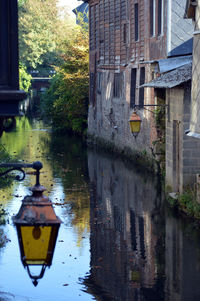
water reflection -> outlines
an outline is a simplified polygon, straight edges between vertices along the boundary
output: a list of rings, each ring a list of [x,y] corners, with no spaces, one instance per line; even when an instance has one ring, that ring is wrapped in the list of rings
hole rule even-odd
[[[196,230],[190,221],[172,215],[172,211],[166,207],[156,179],[137,172],[134,166],[126,166],[122,161],[89,151],[88,158],[89,173],[91,184],[91,210],[90,216],[91,238],[91,268],[90,275],[85,278],[86,290],[95,296],[95,300],[158,301],[196,301],[200,299],[200,290],[199,286],[200,276],[200,244],[199,225]]]
[[[166,290],[168,293],[168,299],[176,301],[196,301],[200,299],[200,289],[199,285],[200,277],[200,244],[199,225],[196,230],[193,224],[187,220],[187,224],[181,219],[173,215],[168,212],[166,220],[166,236],[165,240],[166,248],[165,252],[166,260]]]
[[[46,146],[46,155],[49,159],[55,179],[62,178],[63,190],[60,195],[60,198],[56,198],[57,202],[66,203],[71,206],[65,207],[65,212],[68,217],[67,223],[70,223],[73,227],[73,231],[75,232],[77,239],[77,246],[80,247],[80,252],[83,245],[83,241],[89,234],[90,229],[89,225],[90,215],[90,201],[88,183],[87,158],[87,152],[85,144],[83,141],[79,140],[75,137],[71,136],[65,141],[62,137],[58,137],[54,135]],[[66,195],[65,199],[63,199],[63,195]]]
[[[95,284],[95,287],[101,288],[101,295],[114,300],[141,300],[147,296],[153,300],[163,300],[164,272],[164,267],[162,254],[164,254],[164,215],[161,215],[162,209],[161,195],[158,192],[156,179],[150,179],[144,175],[138,174],[137,171],[124,165],[123,162],[109,158],[101,157],[91,151],[88,156],[88,162],[90,178],[92,186],[91,205],[91,274],[88,281],[90,289],[94,288],[91,283]],[[156,289],[159,286],[161,290]]]
[[[60,228],[51,269],[45,270],[45,276],[37,287],[33,286],[24,269],[20,261],[16,231],[12,222],[12,216],[17,213],[21,204],[21,200],[30,193],[28,187],[35,185],[35,180],[32,175],[28,175],[22,183],[15,182],[7,187],[2,188],[0,192],[1,204],[3,209],[9,212],[8,217],[5,225],[0,226],[2,230],[2,236],[6,240],[3,246],[0,250],[0,300],[23,300],[52,301],[56,300],[63,301],[67,299],[74,301],[78,299],[89,301],[93,297],[82,291],[83,285],[79,282],[79,278],[84,276],[89,270],[89,194],[87,172],[83,169],[87,164],[86,152],[80,141],[76,142],[74,138],[66,137],[54,137],[49,129],[44,126],[41,121],[33,121],[24,117],[16,122],[16,130],[10,134],[4,133],[1,140],[9,154],[13,157],[14,161],[23,160],[26,162],[41,161],[44,167],[41,173],[41,182],[47,189],[46,195],[53,201],[53,205],[57,216],[61,217],[63,223]]]

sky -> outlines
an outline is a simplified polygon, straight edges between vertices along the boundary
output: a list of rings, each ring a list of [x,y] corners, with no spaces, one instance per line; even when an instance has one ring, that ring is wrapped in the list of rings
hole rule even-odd
[[[71,8],[72,9],[73,9],[82,4],[83,3],[82,1],[74,0],[59,0],[60,4],[60,5],[65,6],[67,6]]]

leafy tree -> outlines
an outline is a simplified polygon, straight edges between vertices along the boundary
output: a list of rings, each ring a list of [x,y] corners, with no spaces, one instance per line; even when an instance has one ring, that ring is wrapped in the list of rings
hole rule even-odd
[[[39,65],[43,63],[45,53],[54,53],[56,49],[56,34],[58,21],[57,0],[19,0],[19,47],[20,61],[25,65],[30,68],[35,68]]]
[[[20,65],[19,70],[19,81],[20,89],[25,90],[23,91],[28,92],[30,88],[31,84],[31,78],[32,78],[30,74],[27,73],[26,67],[25,67],[22,65]]]
[[[53,79],[50,88],[45,95],[43,99],[43,111],[52,121],[53,129],[61,131],[68,131],[70,130],[78,134],[82,134],[87,127],[88,96],[88,88],[89,84],[88,67],[89,56],[88,41],[88,32],[84,27],[76,26],[71,31],[67,38],[63,43],[64,53],[62,56],[64,60],[63,65],[59,68],[57,68],[57,74]]]
[[[20,8],[24,5],[27,0],[18,0],[18,7]]]
[[[57,5],[58,0],[19,0],[19,38],[20,60],[22,64],[26,66],[28,70],[31,68],[42,67],[48,69],[51,65],[56,69],[57,75],[53,78],[51,86],[44,97],[43,102],[43,110],[48,117],[52,120],[53,128],[60,131],[71,130],[78,134],[83,133],[87,127],[88,93],[89,80],[88,73],[89,56],[88,43],[88,24],[84,22],[84,18],[79,13],[79,25],[72,25],[70,19],[65,17],[65,13],[59,16]]]

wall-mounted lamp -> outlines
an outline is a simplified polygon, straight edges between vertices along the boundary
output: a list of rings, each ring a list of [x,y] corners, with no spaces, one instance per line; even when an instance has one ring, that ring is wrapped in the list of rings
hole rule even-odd
[[[140,117],[135,111],[135,110],[146,109],[145,107],[168,107],[168,105],[162,104],[157,104],[159,105],[153,104],[149,104],[151,105],[134,105],[134,111],[131,116],[129,120],[129,121],[131,132],[135,138],[136,138],[139,133],[141,129],[141,125],[142,121]],[[156,113],[154,111],[148,110],[149,111],[152,113]]]
[[[142,121],[139,115],[135,112],[134,111],[129,120],[129,121],[131,132],[135,138],[136,138],[140,131],[141,127],[141,123]]]

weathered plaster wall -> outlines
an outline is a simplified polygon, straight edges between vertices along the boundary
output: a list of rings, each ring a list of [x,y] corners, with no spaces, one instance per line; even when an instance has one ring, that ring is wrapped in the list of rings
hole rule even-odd
[[[166,36],[165,30],[166,26],[166,3],[164,2],[163,32],[160,35],[157,28],[158,10],[156,5],[155,12],[155,35],[151,37],[149,28],[150,20],[150,2],[147,0],[136,1],[138,0],[104,0],[94,1],[90,0],[90,41],[90,99],[88,123],[88,134],[104,139],[115,144],[115,146],[122,148],[127,147],[134,150],[145,151],[151,154],[150,148],[153,141],[156,140],[156,131],[154,127],[154,121],[151,113],[145,109],[138,112],[142,119],[142,129],[136,141],[131,134],[129,127],[129,119],[133,110],[130,105],[131,68],[136,68],[137,72],[135,99],[135,104],[139,104],[139,95],[140,73],[141,67],[145,67],[145,81],[149,82],[152,78],[152,70],[149,64],[142,62],[150,60],[164,58],[166,54],[165,46]],[[121,93],[120,98],[113,98],[114,80],[114,73],[123,73],[123,79]],[[145,89],[144,100],[145,104],[154,103],[154,96],[153,89]],[[135,26],[135,8],[138,4],[138,23],[139,37],[136,42],[135,38],[136,31]],[[101,80],[101,94],[97,91],[98,79],[98,73],[102,73]]]
[[[133,110],[130,107],[130,69],[127,68],[122,74],[123,87],[122,89],[120,98],[113,98],[113,90],[114,72],[104,70],[102,73],[102,87],[101,94],[97,93],[96,105],[90,104],[89,108],[88,129],[88,134],[97,136],[115,144],[115,145],[121,149],[125,147],[129,147],[136,150],[141,151],[145,150],[150,153],[150,141],[151,137],[150,132],[151,127],[147,121],[147,116],[151,114],[147,111],[142,110],[138,112],[142,119],[142,125],[140,133],[136,139],[133,136],[130,131],[129,125],[129,121],[131,114]]]

